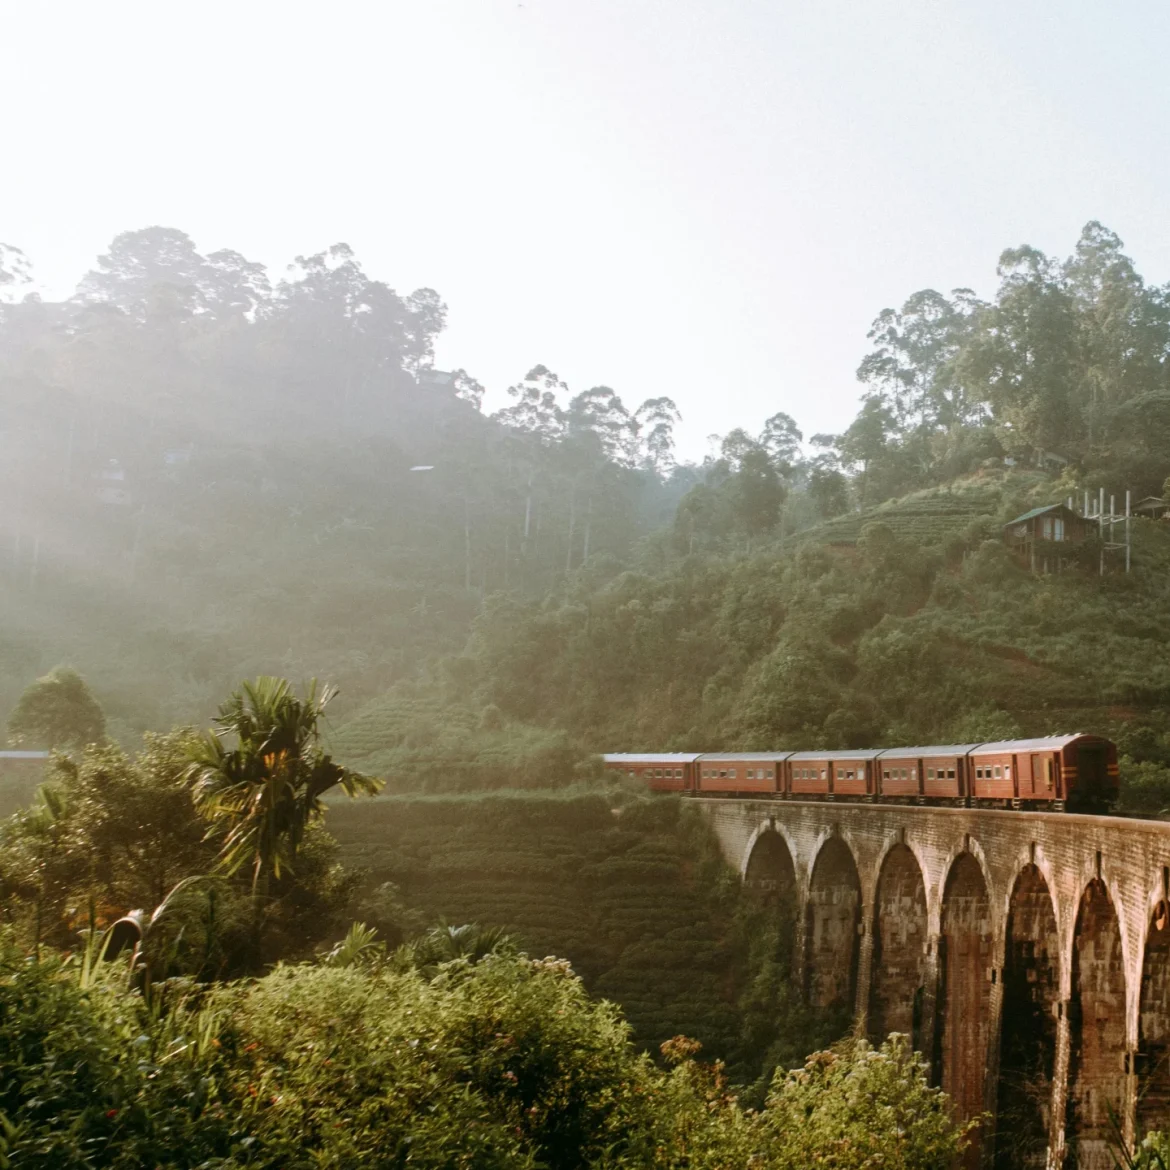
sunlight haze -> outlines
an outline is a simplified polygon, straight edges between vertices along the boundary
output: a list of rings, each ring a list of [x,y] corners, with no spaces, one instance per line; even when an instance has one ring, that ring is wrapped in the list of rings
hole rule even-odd
[[[778,409],[793,414],[806,434],[843,429],[857,408],[856,371],[873,317],[923,286],[993,294],[998,251],[1023,242],[1063,255],[1090,218],[1115,230],[1155,283],[1170,276],[1163,196],[1170,168],[1164,148],[1169,102],[1162,59],[1170,16],[1156,4],[658,2],[649,0],[397,0],[382,4],[9,5],[4,80],[8,174],[0,199],[0,239],[25,249],[48,293],[65,296],[117,232],[158,223],[186,230],[201,250],[234,247],[280,276],[293,257],[347,241],[370,273],[401,291],[433,286],[450,308],[435,364],[466,368],[488,386],[488,408],[537,361],[556,371],[575,390],[609,384],[629,403],[668,393],[681,407],[680,455],[700,458],[708,433],[758,425]]]

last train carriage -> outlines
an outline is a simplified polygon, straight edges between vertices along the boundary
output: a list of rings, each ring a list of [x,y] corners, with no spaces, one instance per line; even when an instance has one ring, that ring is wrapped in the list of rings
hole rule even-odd
[[[1077,734],[986,743],[915,746],[886,749],[763,753],[755,752],[606,754],[605,767],[645,781],[651,789],[697,795],[901,802],[1022,808],[1034,807],[1107,812],[1116,802],[1118,786],[1117,750],[1111,741],[1094,735]]]

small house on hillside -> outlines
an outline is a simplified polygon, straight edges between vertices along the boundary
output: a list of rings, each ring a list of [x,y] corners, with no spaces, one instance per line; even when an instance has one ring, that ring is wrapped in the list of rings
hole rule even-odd
[[[1170,516],[1170,504],[1165,499],[1158,497],[1146,497],[1133,506],[1134,515],[1140,515],[1156,519],[1164,519]]]
[[[1004,525],[1004,540],[1010,550],[1034,572],[1058,572],[1077,561],[1077,552],[1095,531],[1094,523],[1080,516],[1065,504],[1059,503],[1032,509]]]

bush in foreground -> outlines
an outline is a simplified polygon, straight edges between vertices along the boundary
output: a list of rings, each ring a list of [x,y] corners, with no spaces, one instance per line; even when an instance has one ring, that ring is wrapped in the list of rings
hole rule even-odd
[[[963,1136],[901,1037],[876,1050],[854,1040],[775,1080],[765,1110],[745,1111],[730,1091],[720,1067],[695,1061],[696,1044],[681,1038],[664,1046],[665,1070],[634,1049],[618,1008],[590,998],[565,961],[503,954],[445,962],[432,975],[379,960],[347,966],[282,966],[268,976],[199,992],[175,981],[155,987],[148,1001],[126,991],[120,963],[94,976],[75,960],[33,961],[8,945],[0,955],[0,1165],[31,1167],[319,1168],[323,1167],[612,1168],[832,1167],[849,1170],[887,1164],[922,1170],[951,1166]]]

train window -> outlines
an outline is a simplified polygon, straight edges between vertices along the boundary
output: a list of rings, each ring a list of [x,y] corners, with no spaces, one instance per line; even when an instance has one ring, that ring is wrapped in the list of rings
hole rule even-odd
[[[855,777],[854,770],[847,770],[844,777],[848,780],[853,780]]]
[[[656,778],[660,778],[664,775],[662,769],[655,769],[654,774]]]
[[[947,771],[947,779],[951,780],[955,779],[956,774],[954,768],[948,768]]]
[[[768,768],[766,778],[769,779],[774,779],[774,771]]]
[[[843,769],[837,769],[836,778],[839,780],[843,780],[845,777],[845,773]]]
[[[727,778],[727,774],[726,770],[720,770],[718,774],[720,778]]]
[[[888,781],[890,778],[890,769],[883,769],[883,779]]]
[[[917,779],[917,768],[910,768],[910,779],[913,781]]]
[[[930,781],[935,779],[935,768],[927,768],[927,777]]]
[[[754,770],[748,768],[745,772],[745,779],[754,779]]]
[[[908,770],[904,768],[901,771],[901,779],[904,781],[908,779]]]
[[[994,767],[994,775],[996,779],[1001,779],[1003,774],[1002,766],[998,765]]]
[[[675,769],[675,776],[678,780],[683,778],[683,769]]]
[[[1011,779],[1011,765],[1004,765],[1004,771],[1005,779]]]
[[[736,777],[736,769],[729,769],[728,774],[728,778],[735,779]]]
[[[822,768],[820,771],[820,781],[827,781],[828,775],[827,769]]]
[[[860,780],[864,780],[866,777],[866,770],[863,766],[857,770],[857,778]]]

